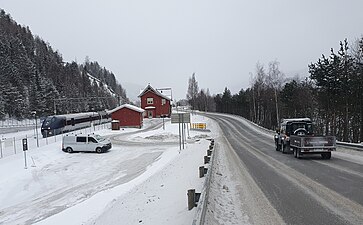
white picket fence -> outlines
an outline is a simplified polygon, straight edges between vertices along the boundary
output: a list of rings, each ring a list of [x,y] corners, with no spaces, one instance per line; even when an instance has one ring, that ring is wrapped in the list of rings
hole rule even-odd
[[[17,127],[30,127],[35,126],[35,120],[33,119],[15,120],[17,119],[8,119],[4,120],[0,120],[0,128]],[[40,126],[41,122],[40,118],[39,120],[38,118],[38,126]]]
[[[64,134],[61,134],[45,138],[43,138],[41,134],[40,127],[38,127],[38,136],[36,130],[30,129],[27,135],[17,135],[12,137],[6,136],[8,137],[0,137],[0,159],[16,154],[23,153],[23,139],[27,139],[28,150],[31,150],[51,144],[61,140]],[[83,133],[90,133],[98,130],[107,129],[111,129],[111,124],[109,123],[99,125],[85,128],[80,130],[73,131],[71,132],[76,134]]]

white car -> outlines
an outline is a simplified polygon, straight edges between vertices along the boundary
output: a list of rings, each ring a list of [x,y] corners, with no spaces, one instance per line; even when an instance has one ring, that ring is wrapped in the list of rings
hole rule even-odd
[[[108,150],[112,147],[112,145],[109,139],[105,139],[105,138],[99,135],[95,134],[82,135],[82,134],[78,135],[74,135],[70,134],[63,137],[62,146],[62,150],[66,152],[71,153],[75,151],[93,151],[99,153],[101,153]]]

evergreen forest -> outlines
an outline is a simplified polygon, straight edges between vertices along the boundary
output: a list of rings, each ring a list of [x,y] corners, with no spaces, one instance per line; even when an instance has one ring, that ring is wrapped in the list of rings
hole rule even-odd
[[[356,143],[363,142],[363,37],[350,44],[347,40],[340,41],[338,51],[331,48],[329,56],[323,55],[315,62],[308,65],[309,76],[304,78],[297,76],[288,79],[279,68],[279,62],[275,61],[270,62],[267,67],[257,62],[255,72],[252,76],[250,87],[245,90],[241,89],[238,93],[234,94],[226,87],[223,93],[211,96],[208,90],[199,89],[194,73],[189,80],[187,98],[193,109],[239,115],[266,128],[275,130],[282,119],[287,118],[308,117],[312,119],[315,125],[315,134],[335,135],[339,141],[352,142]]]
[[[23,119],[31,117],[32,113],[36,112],[37,116],[42,117],[49,115],[93,111],[100,111],[113,108],[121,102],[128,102],[126,92],[123,88],[117,81],[114,74],[96,62],[90,62],[87,56],[84,64],[79,64],[75,62],[64,62],[60,53],[52,48],[50,44],[43,41],[40,37],[33,35],[29,28],[20,25],[15,21],[4,10],[0,9],[0,119],[11,118]]]

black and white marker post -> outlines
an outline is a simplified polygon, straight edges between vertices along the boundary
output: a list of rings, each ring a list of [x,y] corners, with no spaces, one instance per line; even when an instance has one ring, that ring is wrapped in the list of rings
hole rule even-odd
[[[22,138],[23,149],[25,162],[25,166],[24,169],[27,169],[27,165],[26,152],[28,149],[27,139],[25,137],[23,140]]]

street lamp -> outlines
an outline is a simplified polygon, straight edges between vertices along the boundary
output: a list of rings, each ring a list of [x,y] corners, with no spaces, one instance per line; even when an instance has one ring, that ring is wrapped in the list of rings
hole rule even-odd
[[[90,122],[91,124],[90,125],[91,129],[90,129],[92,133],[92,127],[93,125],[93,129],[95,132],[95,127],[94,112],[94,108],[93,107],[91,108],[92,114],[92,118]]]
[[[38,132],[37,124],[36,111],[32,111],[31,114],[34,115],[34,116],[36,127],[35,126],[36,132],[37,146],[39,149],[39,145]]]

